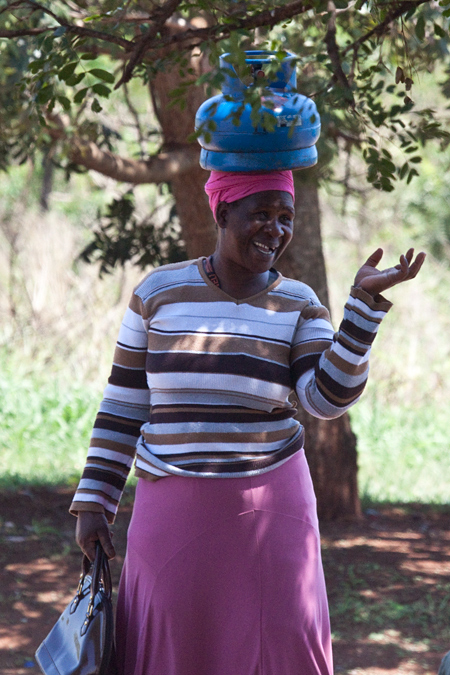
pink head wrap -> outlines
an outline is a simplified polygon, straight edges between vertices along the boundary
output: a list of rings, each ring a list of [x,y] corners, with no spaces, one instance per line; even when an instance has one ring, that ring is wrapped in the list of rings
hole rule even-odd
[[[217,171],[213,170],[205,186],[205,190],[209,198],[210,207],[215,217],[217,208],[220,202],[224,202],[231,203],[255,193],[270,190],[278,190],[287,192],[292,195],[293,200],[295,200],[295,195],[292,171],[288,170],[256,173],[232,172]]]

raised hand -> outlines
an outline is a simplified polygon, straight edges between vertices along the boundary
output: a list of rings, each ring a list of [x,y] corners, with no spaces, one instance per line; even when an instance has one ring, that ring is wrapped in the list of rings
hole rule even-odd
[[[403,282],[416,277],[419,272],[426,257],[426,253],[420,252],[413,261],[414,252],[413,248],[409,249],[406,254],[400,256],[400,263],[394,267],[383,270],[376,269],[383,256],[383,250],[379,247],[367,260],[359,270],[356,275],[354,285],[361,288],[373,296],[382,293],[389,288]]]

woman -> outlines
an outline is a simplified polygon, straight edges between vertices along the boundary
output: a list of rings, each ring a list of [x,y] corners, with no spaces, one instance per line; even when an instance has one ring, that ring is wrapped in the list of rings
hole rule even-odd
[[[217,249],[212,257],[165,266],[151,272],[135,290],[121,328],[111,374],[94,428],[87,464],[71,510],[78,515],[77,542],[92,560],[97,538],[110,558],[115,555],[107,524],[113,520],[128,471],[136,454],[137,488],[117,606],[117,646],[120,674],[136,675],[329,675],[333,672],[329,621],[313,488],[303,450],[303,432],[289,398],[293,388],[302,406],[312,414],[326,419],[342,415],[360,396],[367,378],[369,349],[382,319],[391,306],[379,293],[417,275],[425,256],[421,252],[414,261],[412,248],[394,269],[377,270],[383,251],[377,250],[357,273],[339,332],[334,334],[327,312],[309,286],[283,277],[272,268],[293,237],[294,191],[291,171],[258,174],[212,173],[206,188],[218,227]]]

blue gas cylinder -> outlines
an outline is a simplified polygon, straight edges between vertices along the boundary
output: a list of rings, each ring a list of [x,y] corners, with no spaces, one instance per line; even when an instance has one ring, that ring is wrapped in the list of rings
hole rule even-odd
[[[264,50],[245,51],[245,62],[249,68],[246,78],[239,76],[235,68],[229,62],[229,54],[220,56],[220,67],[224,77],[222,93],[209,99],[202,104],[196,114],[195,129],[200,132],[198,140],[201,146],[200,164],[204,169],[226,171],[266,171],[307,168],[317,163],[317,150],[315,146],[320,134],[320,118],[313,101],[296,91],[295,55],[288,52],[285,58],[278,60],[276,53]],[[244,94],[249,87],[254,87],[261,83],[261,107],[259,120],[252,119],[252,105],[244,101]],[[239,124],[234,123],[239,118]]]

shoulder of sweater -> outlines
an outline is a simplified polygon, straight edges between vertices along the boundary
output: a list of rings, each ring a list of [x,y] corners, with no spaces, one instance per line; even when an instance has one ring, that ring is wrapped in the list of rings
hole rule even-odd
[[[316,294],[312,288],[306,284],[300,281],[282,276],[280,282],[274,290],[273,292],[283,294],[302,301],[308,300],[311,305],[318,306],[322,306]]]
[[[198,259],[184,261],[163,265],[150,271],[138,284],[134,290],[134,295],[138,296],[144,303],[153,293],[163,291],[168,285],[172,286],[187,283],[190,281],[203,281],[198,270]]]

